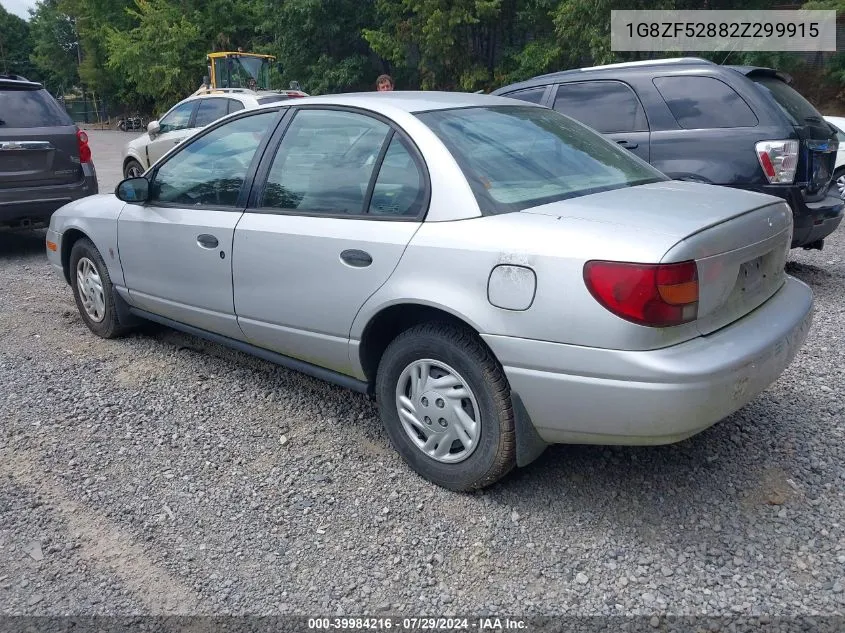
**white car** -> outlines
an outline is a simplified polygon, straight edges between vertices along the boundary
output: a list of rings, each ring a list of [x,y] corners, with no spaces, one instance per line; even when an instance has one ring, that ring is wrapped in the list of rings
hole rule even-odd
[[[825,116],[826,121],[837,128],[837,137],[840,143],[836,159],[834,171],[834,179],[839,193],[841,197],[845,198],[845,117]]]
[[[124,177],[136,177],[141,175],[161,157],[195,132],[222,117],[239,110],[252,109],[267,103],[308,96],[306,93],[297,90],[275,91],[255,91],[247,89],[214,89],[203,93],[191,95],[171,108],[160,120],[152,121],[147,125],[147,132],[129,142],[124,148],[122,164]]]

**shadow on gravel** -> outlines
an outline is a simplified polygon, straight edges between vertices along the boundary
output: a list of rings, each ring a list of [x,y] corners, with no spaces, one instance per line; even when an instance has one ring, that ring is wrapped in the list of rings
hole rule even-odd
[[[25,256],[30,255],[43,255],[46,259],[45,250],[45,230],[35,230],[31,231],[11,232],[0,232],[0,258]]]
[[[724,521],[726,516],[739,520],[760,521],[760,512],[784,503],[797,494],[789,485],[790,473],[798,469],[797,463],[810,459],[809,450],[800,439],[796,439],[790,421],[801,411],[813,411],[819,403],[795,390],[791,390],[789,405],[767,393],[737,412],[696,436],[676,444],[650,447],[594,446],[551,446],[533,465],[515,471],[487,492],[494,502],[514,508],[521,515],[542,513],[551,521],[585,524],[610,524],[614,529],[629,530],[648,535],[686,530],[692,521]]]

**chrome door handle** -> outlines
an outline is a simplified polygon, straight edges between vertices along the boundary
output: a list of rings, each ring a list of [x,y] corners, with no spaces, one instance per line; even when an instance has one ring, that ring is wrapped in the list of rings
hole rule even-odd
[[[213,249],[217,247],[219,243],[217,238],[215,236],[207,234],[202,234],[197,237],[197,243],[201,248],[208,249]]]

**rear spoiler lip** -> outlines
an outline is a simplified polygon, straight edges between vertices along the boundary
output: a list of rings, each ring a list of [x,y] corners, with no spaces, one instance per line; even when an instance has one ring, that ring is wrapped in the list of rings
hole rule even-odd
[[[0,78],[0,88],[5,88],[29,90],[38,90],[43,89],[43,85],[41,83],[24,80],[13,80]]]
[[[787,73],[771,68],[765,67],[743,66],[727,66],[730,68],[749,78],[753,78],[753,76],[762,76],[778,78],[788,84],[793,84],[793,77]]]

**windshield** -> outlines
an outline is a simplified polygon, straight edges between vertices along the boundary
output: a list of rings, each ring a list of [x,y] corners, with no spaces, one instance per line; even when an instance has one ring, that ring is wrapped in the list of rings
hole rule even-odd
[[[505,213],[599,192],[667,180],[666,176],[585,126],[551,109],[527,106],[496,106],[434,111],[418,114],[419,118],[435,132],[454,156],[471,186],[483,213]]]
[[[216,75],[219,88],[247,88],[255,90],[270,90],[269,69],[269,61],[265,58],[242,56],[237,57],[219,58],[214,60]]]
[[[818,110],[799,93],[786,83],[778,78],[769,76],[752,76],[751,79],[771,95],[793,124],[803,125],[807,122],[822,122],[822,117]]]

